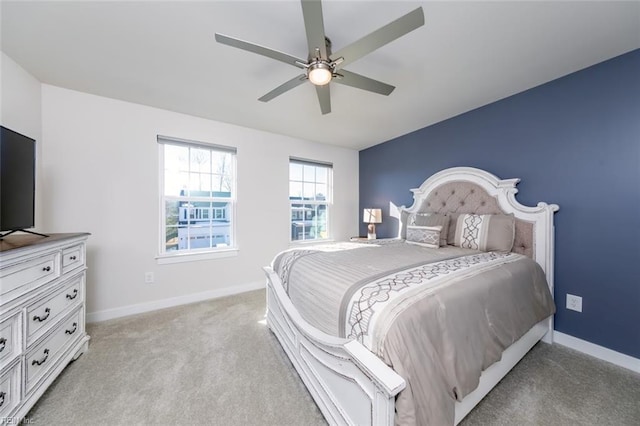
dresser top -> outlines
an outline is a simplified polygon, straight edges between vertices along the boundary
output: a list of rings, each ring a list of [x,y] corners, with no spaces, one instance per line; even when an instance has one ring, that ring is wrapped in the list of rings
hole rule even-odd
[[[91,234],[87,233],[54,233],[52,234],[48,234],[48,237],[44,237],[30,234],[12,234],[0,240],[0,253],[4,253],[23,248],[37,248],[41,246],[45,246],[52,243],[60,242],[82,236],[87,236]]]

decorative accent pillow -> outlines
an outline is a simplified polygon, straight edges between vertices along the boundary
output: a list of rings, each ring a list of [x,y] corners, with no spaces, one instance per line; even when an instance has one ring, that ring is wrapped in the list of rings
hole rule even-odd
[[[406,236],[407,228],[408,225],[416,225],[415,220],[416,215],[419,214],[425,214],[423,213],[410,213],[406,210],[402,210],[401,213],[401,221],[402,221],[400,234],[400,238],[406,240]]]
[[[407,243],[419,245],[431,248],[439,248],[440,244],[440,235],[442,228],[441,226],[424,226],[408,225],[406,232],[406,241]]]
[[[447,243],[450,245],[455,245],[455,237],[458,218],[459,217],[461,213],[453,212],[449,212],[445,214],[450,218],[449,227],[447,231]]]
[[[454,245],[459,247],[479,250],[484,251],[511,251],[513,245],[515,233],[515,219],[513,215],[506,215],[502,214],[490,215],[460,214],[457,221],[455,234]]]
[[[425,212],[423,213],[419,212],[420,213],[415,213],[409,216],[409,221],[408,225],[427,226],[441,226],[440,240],[439,245],[442,246],[447,246],[447,240],[450,218],[444,214]]]

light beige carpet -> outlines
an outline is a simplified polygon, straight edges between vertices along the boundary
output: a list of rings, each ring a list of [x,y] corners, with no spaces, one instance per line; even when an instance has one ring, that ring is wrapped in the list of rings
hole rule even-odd
[[[201,424],[214,425],[325,425],[325,421],[273,335],[264,323],[265,293],[261,290],[230,297],[89,325],[90,349],[63,372],[27,416],[31,424],[48,425],[68,424],[73,425]],[[640,425],[640,375],[556,345],[538,344],[464,421],[463,425]]]

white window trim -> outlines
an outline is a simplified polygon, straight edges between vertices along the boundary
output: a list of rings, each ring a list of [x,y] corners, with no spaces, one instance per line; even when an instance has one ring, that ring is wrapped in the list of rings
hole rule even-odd
[[[332,238],[328,238],[324,239],[302,240],[293,240],[289,242],[289,247],[291,248],[299,246],[308,245],[321,244],[334,242],[336,241]]]
[[[169,264],[216,259],[234,257],[238,255],[239,249],[237,248],[216,248],[216,249],[199,252],[194,251],[186,253],[164,254],[160,254],[155,257],[157,264]]]
[[[236,224],[237,212],[237,153],[235,148],[201,142],[194,142],[176,138],[172,138],[158,135],[158,174],[159,178],[158,185],[158,203],[160,211],[160,220],[158,224],[158,253],[155,257],[157,264],[167,264],[216,259],[233,257],[238,255],[239,249],[237,242]],[[186,197],[164,196],[164,143],[159,142],[161,139],[170,143],[174,141],[178,144],[194,146],[200,146],[209,149],[233,152],[231,168],[234,177],[231,190],[232,198],[219,199],[219,201],[231,202],[231,218],[230,235],[233,245],[226,247],[219,247],[200,249],[194,249],[187,251],[167,252],[163,251],[163,245],[167,242],[164,240],[166,231],[164,224],[166,223],[166,213],[164,203],[165,199],[177,198],[182,199],[188,198],[198,201],[200,197]],[[208,197],[205,201],[211,201]]]

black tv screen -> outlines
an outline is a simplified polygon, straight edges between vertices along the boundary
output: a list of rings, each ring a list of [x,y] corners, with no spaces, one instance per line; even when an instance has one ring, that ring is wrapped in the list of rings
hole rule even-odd
[[[0,231],[10,231],[22,229],[34,227],[35,183],[35,140],[4,127],[0,125]]]

